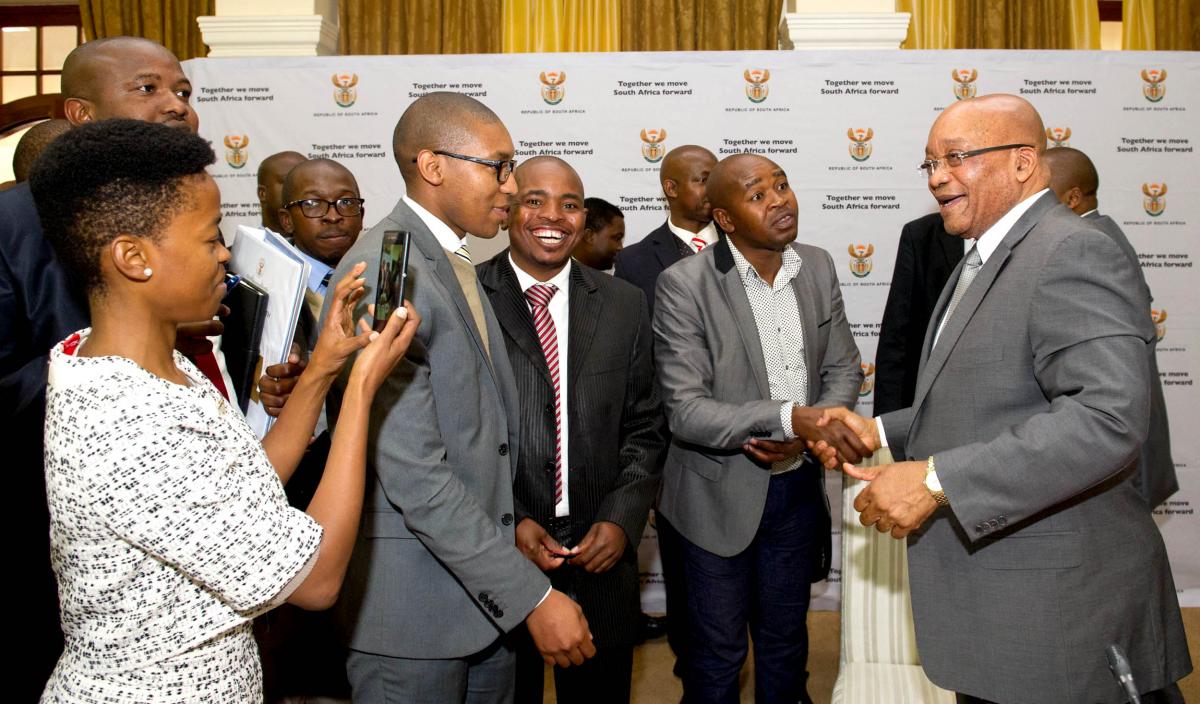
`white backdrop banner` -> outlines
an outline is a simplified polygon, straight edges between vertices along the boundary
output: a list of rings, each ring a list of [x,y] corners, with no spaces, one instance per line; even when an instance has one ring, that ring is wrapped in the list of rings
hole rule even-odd
[[[941,109],[961,97],[1003,92],[1024,95],[1040,110],[1046,124],[1048,145],[1069,145],[1090,154],[1101,173],[1100,210],[1119,222],[1138,251],[1155,297],[1159,365],[1169,406],[1173,449],[1182,490],[1156,511],[1183,604],[1200,607],[1200,515],[1200,442],[1197,388],[1200,307],[1195,301],[1200,172],[1200,57],[1186,52],[741,52],[201,59],[186,62],[203,135],[211,139],[220,157],[212,172],[222,191],[225,230],[259,221],[254,172],[263,158],[284,149],[338,160],[355,172],[367,204],[367,225],[388,214],[404,190],[390,147],[396,119],[415,98],[434,90],[452,90],[474,95],[498,113],[511,131],[518,159],[546,153],[562,156],[579,170],[588,195],[607,199],[625,211],[629,245],[664,222],[665,203],[657,177],[662,156],[673,147],[690,143],[706,146],[719,156],[748,151],[766,154],[785,168],[800,200],[800,240],[827,248],[838,264],[847,311],[867,372],[858,410],[871,413],[875,347],[902,224],[935,209],[918,169],[930,125]],[[661,580],[652,533],[643,546],[644,608],[662,611]],[[814,608],[838,608],[840,575],[835,570],[830,579],[814,587]],[[494,241],[474,243],[473,252],[480,261],[507,245],[502,235]],[[840,476],[829,476],[834,516],[840,515]]]

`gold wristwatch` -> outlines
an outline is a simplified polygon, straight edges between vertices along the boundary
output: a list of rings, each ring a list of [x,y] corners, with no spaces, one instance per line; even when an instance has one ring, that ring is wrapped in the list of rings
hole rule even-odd
[[[938,506],[949,506],[949,501],[943,490],[936,473],[934,456],[928,458],[924,484]]]

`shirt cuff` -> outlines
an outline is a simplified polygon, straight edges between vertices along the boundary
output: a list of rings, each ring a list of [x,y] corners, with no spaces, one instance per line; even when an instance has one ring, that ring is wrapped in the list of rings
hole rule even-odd
[[[889,447],[881,417],[877,417],[873,420],[875,421],[879,440],[881,448]]]
[[[793,402],[786,402],[781,405],[780,414],[780,420],[785,440],[789,441],[793,440],[797,437],[793,431],[792,418],[792,411],[796,404]]]
[[[553,589],[552,585],[546,591],[535,607],[535,608],[540,607],[543,602],[549,597]]]

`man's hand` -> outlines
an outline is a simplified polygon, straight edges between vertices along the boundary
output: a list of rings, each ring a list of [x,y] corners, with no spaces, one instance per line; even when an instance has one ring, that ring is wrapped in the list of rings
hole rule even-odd
[[[561,592],[552,589],[547,597],[526,617],[526,624],[535,645],[547,664],[568,667],[573,664],[580,665],[587,659],[594,656],[596,651],[587,622],[579,605]]]
[[[623,554],[627,542],[624,530],[617,524],[606,521],[598,521],[592,525],[583,539],[575,548],[578,554],[572,560],[572,564],[581,568],[590,573],[601,573],[610,569]]]
[[[937,508],[937,504],[924,483],[927,462],[911,461],[866,468],[857,470],[856,477],[870,482],[854,500],[854,508],[860,512],[860,522],[865,526],[874,525],[879,532],[890,533],[895,539],[903,538],[921,526]]]
[[[293,342],[287,363],[268,366],[259,381],[260,399],[265,410],[271,417],[278,417],[297,382],[307,363],[301,356],[301,347]]]
[[[521,520],[516,527],[515,534],[516,546],[521,553],[543,571],[549,571],[561,567],[565,562],[564,558],[555,556],[572,553],[559,544],[539,523],[528,517]]]
[[[845,438],[847,434],[854,436],[858,440],[858,445],[868,450],[863,456],[869,457],[882,446],[874,419],[862,417],[842,407],[821,408],[822,413],[815,423],[819,430]],[[842,469],[852,476],[862,479],[853,467],[860,460],[854,460],[842,454],[835,444],[822,438],[809,443],[809,449],[827,469]]]
[[[177,326],[175,347],[182,353],[190,359],[212,351],[212,342],[206,338],[223,334],[224,327],[222,321],[215,319],[210,319],[205,321],[181,324]],[[220,304],[218,312],[219,317],[229,316],[230,310],[226,305]]]
[[[744,452],[753,459],[761,463],[768,465],[793,458],[805,450],[806,442],[802,437],[789,441],[773,441],[760,438],[753,438],[743,446]]]
[[[870,457],[878,446],[878,440],[873,444],[865,440],[855,428],[843,423],[822,422],[832,413],[854,415],[842,407],[819,408],[797,406],[793,410],[793,430],[797,437],[803,438],[811,443],[814,448],[821,443],[834,450],[840,462],[856,464],[866,457]],[[818,458],[828,467],[825,461],[826,454],[817,453]]]

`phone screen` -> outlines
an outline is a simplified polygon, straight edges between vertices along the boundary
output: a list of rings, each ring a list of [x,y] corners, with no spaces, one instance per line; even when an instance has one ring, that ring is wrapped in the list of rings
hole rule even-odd
[[[382,242],[376,295],[373,330],[381,332],[396,308],[402,306],[407,281],[408,253],[411,234],[407,231],[385,231]]]

